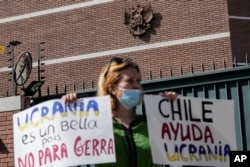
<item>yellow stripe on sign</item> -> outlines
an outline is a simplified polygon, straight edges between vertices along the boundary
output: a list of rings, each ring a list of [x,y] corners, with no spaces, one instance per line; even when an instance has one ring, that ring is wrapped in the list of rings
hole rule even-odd
[[[0,45],[0,54],[3,54],[5,50],[5,46]]]

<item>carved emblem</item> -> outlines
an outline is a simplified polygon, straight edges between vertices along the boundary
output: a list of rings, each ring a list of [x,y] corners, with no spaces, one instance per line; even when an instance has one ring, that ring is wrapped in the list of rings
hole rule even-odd
[[[152,27],[151,26],[150,21],[151,21],[153,17],[153,13],[152,8],[150,4],[146,4],[148,5],[140,6],[142,5],[137,5],[136,8],[132,7],[131,9],[130,7],[128,11],[125,11],[125,23],[127,26],[131,34],[137,36],[147,32],[145,31]]]

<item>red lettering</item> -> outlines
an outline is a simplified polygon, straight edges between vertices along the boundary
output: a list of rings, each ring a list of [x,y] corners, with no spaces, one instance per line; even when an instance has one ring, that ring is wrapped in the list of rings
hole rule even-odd
[[[187,140],[191,140],[190,130],[190,126],[188,125],[187,124],[186,135],[185,137],[184,132],[183,128],[184,129],[182,125],[181,127],[181,140],[183,141]]]
[[[67,158],[68,156],[68,154],[66,144],[62,143],[64,144],[61,144],[61,149],[60,147],[61,151],[61,158]]]
[[[60,145],[53,145],[52,148],[45,148],[45,150],[39,150],[38,152],[39,162],[39,166],[42,166],[47,164],[48,163],[52,163],[52,162],[57,160],[59,161],[63,158],[67,158],[68,156],[66,145],[63,143]]]
[[[172,131],[174,134],[175,138],[174,138],[176,141],[179,129],[179,123],[177,123],[176,130],[174,127],[172,123],[173,122],[170,122],[170,126]]]
[[[101,153],[105,152],[105,154],[107,154],[106,149],[105,151],[106,145],[106,140],[105,139],[101,139]]]
[[[41,167],[43,155],[43,151],[41,150],[38,151],[39,163]]]
[[[56,145],[53,145],[53,150],[54,154],[53,159],[55,160],[59,159],[57,160],[60,160],[60,158],[57,154],[57,153],[59,149],[60,148]]]
[[[79,136],[77,136],[75,140],[74,147],[74,151],[77,156],[81,156],[83,153],[83,147],[81,147],[77,146],[81,144],[81,137]]]
[[[50,164],[52,161],[52,156],[49,148],[46,148],[45,151],[44,164],[47,164],[47,159],[49,159]]]
[[[210,137],[211,143],[214,143],[214,141],[212,133],[209,127],[207,125],[205,128],[205,133],[204,135],[205,137],[204,136],[205,140],[206,144],[208,140]]]
[[[98,144],[99,146],[99,141],[97,139],[93,139],[93,155],[97,154],[97,156],[99,156],[99,152],[97,148]]]
[[[192,130],[193,140],[198,141],[196,140],[201,140],[203,136],[202,133],[201,129],[195,124],[192,124]]]
[[[92,155],[87,151],[91,148],[89,146],[91,141],[90,140],[86,140],[85,143],[85,155],[90,156],[88,155]]]
[[[205,126],[205,129],[204,129],[196,124],[186,125],[184,125],[180,123],[176,123],[170,122],[169,124],[167,123],[162,123],[161,136],[163,140],[167,134],[168,139],[171,140],[173,136],[173,140],[177,140],[178,136],[181,140],[182,141],[192,141],[190,140],[197,141],[203,140],[207,143],[210,138],[211,143],[214,143],[214,141],[212,133],[210,128],[208,127],[210,126]]]
[[[167,123],[163,123],[162,128],[162,132],[161,135],[163,140],[165,136],[165,134],[167,134],[169,139],[171,140],[171,134]]]
[[[34,167],[35,166],[34,159],[34,155],[31,153],[27,154],[29,155],[26,154],[24,159],[24,163],[23,161],[19,156],[18,158],[18,167]]]
[[[82,155],[89,156],[95,156],[95,155],[99,156],[102,154],[108,155],[114,153],[114,143],[112,138],[108,139],[96,139],[88,140],[90,139],[85,140],[81,140],[83,139],[79,136],[75,139],[74,148],[74,152],[76,156],[84,156]]]
[[[114,144],[113,146],[114,143],[112,139],[110,137],[108,147],[108,154],[114,154]]]

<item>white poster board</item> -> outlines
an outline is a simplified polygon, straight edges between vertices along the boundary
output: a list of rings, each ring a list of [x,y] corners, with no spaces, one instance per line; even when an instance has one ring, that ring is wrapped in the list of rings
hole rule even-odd
[[[112,119],[111,113],[110,98],[109,96],[104,96],[100,97],[86,98],[78,99],[74,104],[67,105],[60,99],[47,101],[39,104],[13,115],[14,139],[14,147],[15,167],[61,167],[83,164],[94,164],[116,161]]]
[[[234,117],[234,104],[233,100],[216,100],[178,96],[177,100],[173,102],[168,101],[160,96],[154,95],[145,95],[144,98],[149,131],[150,141],[154,163],[157,164],[183,165],[210,166],[221,166],[228,167],[230,161],[229,156],[230,150],[236,150],[235,122]]]

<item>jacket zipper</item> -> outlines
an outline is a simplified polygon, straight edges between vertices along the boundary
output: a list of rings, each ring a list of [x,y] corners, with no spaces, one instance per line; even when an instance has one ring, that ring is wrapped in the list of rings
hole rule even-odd
[[[128,144],[129,156],[128,154],[129,158],[129,167],[137,167],[137,157],[136,148],[133,136],[132,129],[129,127],[128,129],[124,127],[125,134],[127,143]]]

